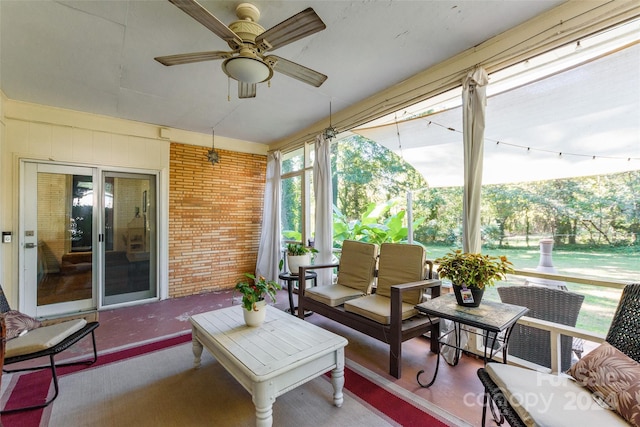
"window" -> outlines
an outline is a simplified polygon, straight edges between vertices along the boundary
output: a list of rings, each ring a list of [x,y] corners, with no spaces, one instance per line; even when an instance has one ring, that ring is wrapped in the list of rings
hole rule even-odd
[[[309,243],[313,238],[314,223],[313,218],[314,207],[312,185],[312,171],[314,156],[314,143],[307,143],[302,147],[287,153],[283,153],[281,182],[282,186],[281,221],[282,231],[282,240]]]

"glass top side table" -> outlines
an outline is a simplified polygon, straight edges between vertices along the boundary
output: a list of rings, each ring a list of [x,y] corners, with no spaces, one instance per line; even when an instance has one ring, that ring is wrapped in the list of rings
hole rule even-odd
[[[460,346],[460,334],[462,329],[461,325],[465,325],[482,330],[484,349],[483,359],[485,363],[493,358],[496,352],[501,349],[504,363],[506,363],[508,341],[513,327],[518,320],[528,312],[528,308],[520,306],[498,302],[484,301],[477,307],[468,307],[458,305],[453,294],[449,294],[427,301],[416,306],[417,310],[431,317],[450,320],[454,322],[454,328],[442,334],[438,339],[440,347],[449,346],[456,349],[455,366],[462,350]],[[433,377],[429,383],[423,384],[419,379],[424,370],[418,371],[417,380],[422,387],[429,387],[434,383],[437,376],[441,353],[439,350]],[[455,333],[455,344],[445,342],[445,338],[451,333]]]

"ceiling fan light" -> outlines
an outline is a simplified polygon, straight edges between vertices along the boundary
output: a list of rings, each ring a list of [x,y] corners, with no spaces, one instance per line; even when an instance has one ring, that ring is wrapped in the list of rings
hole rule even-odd
[[[258,59],[243,57],[233,57],[224,61],[222,65],[223,71],[230,77],[241,82],[252,83],[259,83],[267,80],[271,78],[273,74],[272,69],[262,61]]]

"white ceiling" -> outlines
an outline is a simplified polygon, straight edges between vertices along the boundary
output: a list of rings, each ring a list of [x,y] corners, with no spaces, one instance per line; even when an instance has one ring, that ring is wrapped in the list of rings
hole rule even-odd
[[[330,102],[335,113],[560,4],[562,0],[474,1],[431,0],[411,1],[253,1],[261,12],[260,24],[267,29],[311,5],[328,28],[273,52],[278,55],[326,74],[329,79],[318,89],[276,73],[269,86],[259,83],[255,99],[237,99],[237,82],[229,82],[217,61],[165,67],[152,59],[157,56],[212,50],[228,50],[226,43],[166,0],[127,1],[123,0],[70,1],[0,0],[0,87],[9,99],[93,113],[208,134],[214,125],[217,135],[266,144],[280,140],[328,116]],[[235,8],[239,1],[220,1],[202,0],[201,4],[226,24],[235,20]]]

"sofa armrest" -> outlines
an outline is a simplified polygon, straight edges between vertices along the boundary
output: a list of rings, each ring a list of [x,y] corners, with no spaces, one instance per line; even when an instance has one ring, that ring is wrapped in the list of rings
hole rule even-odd
[[[428,288],[432,289],[432,297],[440,296],[441,281],[436,279],[429,279],[420,281],[394,285],[391,286],[391,327],[400,330],[402,321],[402,292],[410,290]]]
[[[422,289],[431,289],[431,297],[433,298],[437,297],[441,295],[441,280],[435,279],[428,279],[420,281],[394,285],[391,286],[391,296],[393,300],[394,291],[401,294],[405,291],[409,290]],[[401,295],[399,297],[401,300]]]

